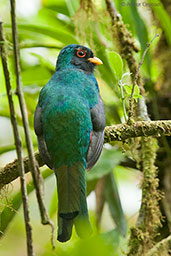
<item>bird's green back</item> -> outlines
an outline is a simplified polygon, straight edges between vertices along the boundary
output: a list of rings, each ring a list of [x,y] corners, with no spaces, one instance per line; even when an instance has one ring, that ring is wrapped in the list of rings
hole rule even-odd
[[[92,130],[92,125],[90,111],[98,101],[98,90],[92,76],[86,74],[80,70],[67,68],[69,69],[58,71],[44,87],[40,94],[39,104],[42,109],[42,118],[45,140],[47,145],[48,151],[55,166],[57,168],[63,165],[67,164],[71,165],[72,163],[80,161],[86,164],[86,154],[88,149],[90,138],[90,134]]]

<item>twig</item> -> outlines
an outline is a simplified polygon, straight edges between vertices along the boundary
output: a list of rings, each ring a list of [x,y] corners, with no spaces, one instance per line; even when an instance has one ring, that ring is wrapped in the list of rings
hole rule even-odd
[[[147,51],[150,46],[152,42],[158,35],[159,34],[155,35],[155,36],[147,46],[147,47],[138,66],[134,57],[134,52],[137,52],[138,50],[134,43],[134,41],[131,34],[128,30],[124,23],[123,23],[121,15],[119,15],[115,7],[113,2],[110,0],[105,0],[108,12],[111,18],[112,27],[113,26],[115,26],[115,30],[113,36],[115,38],[116,38],[115,33],[117,34],[119,47],[120,48],[120,52],[122,56],[127,62],[131,75],[133,86],[130,99],[129,102],[128,123],[129,124],[131,124],[131,118],[133,115],[133,108],[134,104],[133,100],[133,96],[136,83],[138,83],[139,88],[142,96],[144,95],[143,82],[139,71],[142,64]],[[146,108],[147,109],[146,105],[145,100],[146,99],[142,98],[141,102]],[[141,117],[148,116],[146,115],[147,111],[146,111],[145,115],[139,111]],[[148,118],[144,119],[148,121]]]
[[[103,210],[105,202],[105,188],[106,176],[103,176],[97,183],[95,188],[96,204],[96,225],[97,229],[99,229],[102,215]]]
[[[12,29],[14,48],[13,46],[14,52],[15,61],[16,79],[16,86],[17,84],[16,92],[17,96],[18,94],[19,101],[22,117],[25,134],[28,153],[30,161],[30,165],[34,184],[36,191],[37,198],[41,217],[42,224],[48,224],[51,226],[52,232],[52,246],[55,247],[54,242],[54,226],[52,222],[49,217],[48,213],[45,207],[43,197],[43,179],[40,172],[38,165],[34,157],[33,145],[32,142],[29,129],[27,110],[26,106],[22,89],[21,75],[20,62],[19,52],[18,41],[18,35],[16,19],[16,5],[15,0],[10,0],[11,6],[11,11]]]
[[[147,43],[147,46],[143,54],[137,69],[134,80],[132,89],[131,94],[131,98],[133,98],[135,87],[135,86],[137,83],[137,81],[140,69],[142,65],[146,54],[149,48],[153,41],[156,37],[159,37],[159,34],[156,34],[152,39],[150,42],[151,43]]]
[[[138,52],[139,50],[136,46],[134,42],[134,40],[131,33],[129,32],[127,28],[123,22],[121,15],[118,13],[114,5],[113,1],[109,0],[105,0],[107,8],[107,10],[111,18],[111,23],[114,28],[113,33],[113,37],[115,41],[115,38],[119,39],[117,41],[119,48],[121,56],[125,59],[128,65],[131,75],[132,83],[134,83],[135,78],[138,66],[135,59],[134,54],[134,52]],[[128,122],[127,120],[128,124],[131,124],[131,118],[133,115],[133,109],[134,103],[132,98],[130,98],[129,103]],[[141,94],[142,95],[144,94],[143,83],[140,73],[137,74],[137,78]]]
[[[133,114],[133,103],[134,105],[133,98],[134,92],[136,84],[138,84],[139,88],[140,88],[141,85],[138,82],[138,78],[141,66],[142,66],[145,56],[151,44],[155,38],[159,36],[159,34],[156,34],[148,44],[147,42],[147,46],[143,54],[139,64],[133,80],[133,84],[131,94],[129,101],[129,105],[128,120],[128,124],[132,123],[131,122],[131,118]],[[139,101],[138,105],[140,117],[144,120],[149,120],[147,108],[144,98],[142,94],[142,99],[139,99]]]
[[[15,141],[18,160],[17,163],[18,170],[20,174],[21,189],[22,193],[23,206],[25,223],[27,242],[27,252],[29,256],[35,255],[34,254],[32,242],[32,229],[30,223],[28,204],[27,189],[24,174],[25,176],[24,164],[22,156],[22,144],[18,129],[18,127],[15,114],[15,110],[12,95],[11,89],[10,78],[7,62],[6,54],[4,44],[1,44],[0,48],[1,50],[1,55],[4,73],[6,84],[6,88],[8,99],[10,111],[10,116],[13,129],[14,137]],[[2,22],[0,20],[0,41],[4,41]]]
[[[157,255],[158,256],[169,255],[171,251],[171,235],[168,236],[168,237],[164,239],[159,242],[149,251],[148,252],[145,256],[153,256]]]
[[[0,189],[5,185],[9,183],[19,177],[19,172],[17,167],[18,163],[18,161],[17,159],[12,162],[8,164],[3,168],[0,169]],[[29,160],[29,157],[28,156],[24,158],[23,158],[25,170],[25,174],[26,173],[31,171]],[[35,153],[35,157],[37,160],[40,167],[44,165],[44,163],[40,157],[41,156],[37,153]]]
[[[112,0],[107,0],[105,1],[106,3],[107,9],[109,13],[109,14],[111,17],[113,25],[114,25],[116,21],[120,14],[119,15],[115,7],[114,2],[110,1]]]
[[[122,108],[123,108],[124,119],[123,123],[126,122],[127,118],[127,114],[126,109],[125,100],[123,86],[122,81],[123,80],[119,81],[119,85],[121,93]]]
[[[134,79],[137,68],[137,64],[135,59],[133,55],[133,52],[138,52],[139,50],[135,44],[131,33],[129,32],[127,28],[123,22],[121,15],[118,13],[116,9],[113,1],[109,0],[105,0],[107,8],[107,10],[111,18],[111,23],[114,28],[113,33],[113,37],[115,41],[116,37],[118,39],[117,42],[119,44],[120,52],[122,56],[127,62],[131,74],[132,82]],[[138,78],[140,84],[141,81],[142,82],[140,75]]]
[[[105,129],[105,143],[109,143],[115,141],[124,141],[127,139],[142,136],[157,136],[155,137],[164,136],[171,136],[171,121],[167,121],[166,120],[162,121],[144,121],[134,122],[131,126],[125,123],[125,124],[114,125],[112,126],[107,126]],[[0,187],[1,187],[11,182],[16,179],[19,175],[17,168],[17,160],[15,160],[4,167],[0,169]],[[29,157],[25,157],[24,160],[25,167],[25,171],[26,173],[30,171],[29,161]],[[40,167],[44,165],[43,161],[38,153],[35,153],[35,157]]]

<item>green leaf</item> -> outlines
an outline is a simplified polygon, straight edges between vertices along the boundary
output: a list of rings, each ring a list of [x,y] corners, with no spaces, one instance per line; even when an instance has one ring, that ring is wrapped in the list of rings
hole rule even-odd
[[[137,102],[138,98],[142,98],[141,94],[140,96],[140,91],[138,85],[136,84],[134,89],[134,93],[133,97]]]
[[[124,236],[126,236],[127,228],[126,222],[121,204],[119,195],[116,183],[114,177],[113,173],[112,172],[106,176],[106,180],[105,193],[106,200],[108,204],[111,215],[114,221],[119,232]]]
[[[134,98],[137,102],[138,98],[142,98],[142,96],[141,96],[139,88],[137,84],[136,83],[134,90],[133,98]],[[133,85],[124,85],[124,88],[126,92],[129,97],[131,96],[132,90]]]
[[[120,79],[121,81],[123,70],[123,62],[121,56],[117,53],[113,51],[107,51],[107,55],[111,66],[114,71],[115,74],[119,81]]]
[[[128,96],[131,96],[132,89],[132,85],[124,85],[124,88]]]

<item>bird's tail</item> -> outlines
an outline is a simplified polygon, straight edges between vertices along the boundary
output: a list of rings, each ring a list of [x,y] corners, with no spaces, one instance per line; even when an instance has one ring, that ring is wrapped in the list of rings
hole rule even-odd
[[[72,166],[66,165],[56,169],[57,182],[58,192],[58,238],[57,238],[60,242],[64,242],[70,239],[72,232],[72,228],[74,223],[76,230],[77,234],[81,237],[87,236],[91,231],[91,226],[89,220],[87,207],[86,196],[86,191],[85,168],[83,163],[78,162],[71,165]]]

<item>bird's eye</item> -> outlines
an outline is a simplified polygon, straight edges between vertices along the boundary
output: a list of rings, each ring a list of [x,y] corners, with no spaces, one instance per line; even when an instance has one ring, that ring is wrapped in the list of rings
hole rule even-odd
[[[86,52],[83,50],[78,50],[77,52],[77,56],[82,58],[86,56]]]

